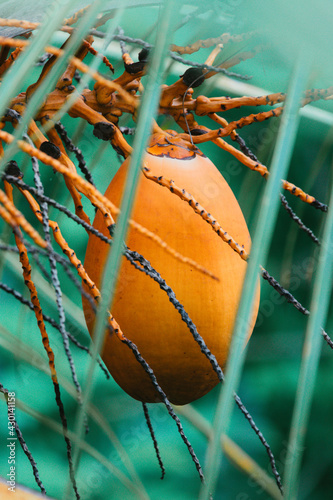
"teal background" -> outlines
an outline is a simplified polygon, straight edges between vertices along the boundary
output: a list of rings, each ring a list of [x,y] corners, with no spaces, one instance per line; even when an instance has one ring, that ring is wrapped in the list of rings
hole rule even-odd
[[[173,42],[181,45],[202,38],[218,36],[223,30],[239,32],[265,26],[270,29],[260,35],[268,50],[232,69],[252,76],[250,84],[273,92],[286,91],[299,44],[309,52],[309,65],[314,51],[315,56],[308,87],[328,87],[332,83],[329,46],[333,36],[328,33],[328,2],[320,2],[315,8],[308,2],[299,10],[299,2],[287,7],[288,17],[284,15],[285,1],[277,13],[272,3],[250,2],[247,8],[243,1],[213,2],[212,11],[195,18],[175,34]],[[261,283],[261,304],[257,324],[250,342],[239,394],[272,447],[282,473],[285,463],[290,424],[307,319],[279,298],[266,282]],[[68,475],[68,467],[64,440],[47,422],[60,423],[50,377],[39,369],[47,363],[33,313],[0,290],[0,383],[15,393],[18,399],[39,413],[38,419],[17,408],[17,420],[37,464],[48,494],[58,499],[64,498]],[[151,499],[197,499],[200,484],[193,463],[171,420],[162,405],[150,405],[151,416],[167,473],[164,481],[159,481],[160,473],[140,403],[132,399],[97,369],[92,403],[124,446]],[[332,384],[333,353],[323,341],[322,354],[305,446],[299,495],[299,499],[330,499],[332,495],[333,434],[331,428],[333,408]],[[305,306],[309,306],[314,273],[316,265],[312,259],[317,250],[306,234],[302,233],[281,208],[274,234],[266,269],[292,291]],[[332,129],[326,124],[302,117],[288,179],[327,204],[332,176]],[[214,145],[205,144],[202,148],[226,178],[237,197],[251,231],[254,227],[259,203],[265,181]],[[92,135],[92,128],[66,116],[63,122],[91,165],[96,186],[103,192],[121,162],[111,147],[99,143]],[[77,477],[81,497],[94,500],[137,498],[101,463],[101,459],[83,452]],[[268,494],[224,457],[214,498],[243,500],[268,498]],[[277,133],[277,122],[269,121],[244,128],[240,133],[262,162],[269,167]],[[239,411],[234,411],[230,436],[270,474],[266,452]],[[68,328],[86,346],[89,340],[81,310],[80,294],[59,268],[67,312]],[[154,43],[155,31],[146,35],[157,18],[158,7],[130,8],[121,22],[126,34]],[[59,333],[48,327],[52,342],[70,429],[74,428],[77,404],[65,389],[72,384]],[[123,470],[118,453],[102,428],[90,419],[86,441],[110,462]],[[87,234],[51,207],[49,216],[57,220],[65,237],[80,259],[84,259]],[[325,215],[286,193],[290,204],[317,235],[321,235]],[[72,204],[59,175],[40,165],[46,193],[72,208]],[[22,279],[6,252],[0,255],[1,280],[23,293]],[[184,430],[203,464],[208,440],[192,423],[183,418]],[[17,448],[17,481],[35,489],[31,468],[24,454]],[[218,388],[192,405],[209,421],[213,419]],[[216,76],[194,91],[196,95],[223,96],[224,77]],[[53,296],[46,283],[40,294],[44,312],[57,319]],[[82,383],[88,355],[72,347],[79,379]],[[0,398],[0,439],[3,444],[7,436],[6,406]],[[228,111],[225,117],[230,121],[260,110],[251,108]],[[180,74],[169,59],[166,71],[166,83],[173,83]],[[34,218],[21,196],[16,196],[17,206],[37,228]],[[29,161],[17,155],[17,159],[25,170],[25,182],[33,183]],[[6,447],[0,446],[0,476],[7,474]],[[37,79],[41,68],[34,68],[22,84],[22,90]],[[313,107],[333,112],[332,101],[318,101]],[[208,56],[209,49],[185,58],[201,62]],[[12,237],[7,227],[1,223],[2,240],[12,242]],[[122,73],[122,64],[113,52],[116,76]],[[325,330],[332,333],[333,319],[332,308]],[[93,220],[94,209],[86,201],[83,206]],[[171,127],[167,117],[160,117],[161,126]],[[199,123],[212,125],[208,119],[198,118]],[[36,274],[36,283],[42,284]],[[179,12],[179,22],[184,14]]]

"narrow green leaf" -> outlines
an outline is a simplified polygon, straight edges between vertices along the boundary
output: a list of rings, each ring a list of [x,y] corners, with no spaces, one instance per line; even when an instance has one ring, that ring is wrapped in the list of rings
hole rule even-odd
[[[269,176],[262,200],[249,262],[229,353],[227,365],[225,382],[221,388],[213,425],[214,433],[208,447],[206,458],[206,482],[202,487],[199,495],[200,500],[208,500],[210,494],[214,492],[216,485],[221,457],[219,442],[222,434],[227,434],[230,423],[234,404],[233,395],[238,386],[245,357],[246,350],[245,345],[251,319],[259,273],[259,265],[264,263],[272,236],[276,220],[279,204],[279,196],[281,181],[287,173],[291,155],[297,131],[299,119],[298,111],[300,104],[301,94],[306,82],[307,70],[307,63],[301,56],[291,82],[285,109],[280,127]]]
[[[81,438],[83,430],[84,411],[89,402],[93,387],[93,374],[95,367],[95,360],[102,347],[105,331],[105,322],[108,310],[112,301],[122,254],[124,242],[126,236],[128,220],[133,205],[136,186],[140,174],[141,160],[150,132],[153,118],[157,111],[162,71],[170,34],[171,14],[173,10],[174,0],[165,2],[158,31],[158,38],[152,56],[152,60],[148,71],[146,88],[144,92],[140,109],[138,124],[134,144],[134,152],[132,156],[120,213],[118,220],[111,251],[109,253],[105,266],[101,289],[101,297],[94,332],[94,342],[92,350],[92,358],[87,369],[86,382],[83,393],[83,403],[77,418],[76,434]],[[79,451],[76,447],[74,455],[74,464],[78,464],[79,456]]]

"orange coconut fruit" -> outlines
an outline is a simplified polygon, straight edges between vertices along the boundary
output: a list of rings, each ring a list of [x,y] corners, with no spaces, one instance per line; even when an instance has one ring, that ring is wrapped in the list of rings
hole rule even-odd
[[[221,367],[225,365],[247,265],[213,230],[190,206],[165,188],[142,176],[140,180],[131,218],[159,236],[178,252],[194,260],[218,277],[218,281],[177,260],[153,242],[130,227],[127,239],[128,247],[144,256],[159,273],[173,290]],[[128,339],[135,343],[143,357],[154,371],[158,382],[171,402],[178,405],[186,404],[203,396],[218,383],[218,378],[209,361],[201,351],[180,315],[154,280],[136,269],[123,256],[112,308],[112,313]],[[164,140],[163,136],[154,136],[143,159],[152,174],[174,180],[175,184],[190,193],[246,251],[250,251],[250,235],[240,207],[232,191],[213,163],[198,150],[180,142],[175,138],[170,142]],[[160,399],[149,377],[126,344],[122,343],[117,337],[106,332],[102,357],[115,381],[133,398],[146,402],[156,402]],[[88,242],[84,267],[99,288],[109,246],[92,234]],[[128,158],[122,165],[106,190],[105,195],[119,207],[129,164]],[[88,302],[83,298],[84,311],[89,332],[93,333],[94,317]],[[98,211],[93,226],[108,236],[102,214]],[[256,319],[259,303],[259,291],[258,287],[251,325],[248,333],[250,337]]]

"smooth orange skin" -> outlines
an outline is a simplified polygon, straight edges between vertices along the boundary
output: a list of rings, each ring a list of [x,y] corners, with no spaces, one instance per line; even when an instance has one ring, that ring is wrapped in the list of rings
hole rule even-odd
[[[127,247],[142,254],[162,276],[173,290],[222,368],[225,364],[247,265],[212,229],[189,205],[163,187],[147,180],[142,174],[131,218],[157,234],[171,246],[184,255],[193,259],[219,277],[217,281],[178,261],[154,243],[130,228],[127,239]],[[137,270],[123,257],[112,312],[127,338],[136,344],[141,354],[153,370],[160,385],[171,402],[178,405],[186,404],[206,395],[218,382],[217,375],[166,295],[153,280]],[[191,159],[183,160],[156,156],[146,153],[145,160],[154,175],[161,175],[174,180],[177,185],[191,193],[198,202],[215,217],[224,229],[249,253],[251,241],[246,223],[238,203],[227,183],[211,161],[205,157],[194,155]],[[131,350],[114,335],[106,333],[102,357],[114,379],[133,398],[146,402],[159,402],[160,398],[156,392],[149,377],[135,358]],[[99,288],[108,246],[92,234],[89,239],[84,267]],[[104,194],[119,207],[129,161],[126,159]],[[84,311],[89,332],[93,333],[94,316],[87,301],[83,298]],[[93,226],[108,235],[102,215],[98,211]],[[257,316],[259,304],[259,285],[249,332],[250,337]]]

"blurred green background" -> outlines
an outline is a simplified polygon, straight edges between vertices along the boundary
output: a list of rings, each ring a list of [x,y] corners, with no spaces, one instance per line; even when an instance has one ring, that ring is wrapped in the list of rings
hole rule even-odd
[[[152,421],[166,470],[166,478],[161,482],[159,469],[140,403],[130,398],[111,380],[107,380],[100,369],[96,369],[92,409],[104,422],[89,418],[90,433],[85,437],[91,453],[83,452],[77,476],[78,488],[83,498],[95,500],[140,498],[110,469],[112,463],[124,473],[126,469],[120,458],[127,454],[150,499],[192,499],[198,496],[200,482],[190,457],[171,419],[162,405],[149,405]],[[194,95],[256,95],[287,90],[299,46],[308,53],[311,66],[308,88],[329,87],[332,83],[330,49],[332,38],[329,28],[329,2],[281,4],[278,10],[273,2],[247,2],[231,0],[213,2],[176,31],[172,42],[181,45],[203,38],[219,36],[223,32],[239,33],[261,28],[260,38],[267,49],[232,69],[253,77],[250,81],[244,82],[217,75],[195,90]],[[0,290],[0,382],[30,409],[30,414],[17,408],[17,419],[26,441],[35,459],[48,494],[58,499],[64,498],[69,475],[64,440],[53,426],[59,426],[58,412],[43,350],[33,313]],[[262,281],[260,313],[249,346],[239,394],[273,449],[281,474],[285,465],[290,424],[299,372],[306,319],[284,300],[276,298],[276,292]],[[331,470],[333,459],[333,435],[332,428],[333,352],[323,341],[322,352],[308,432],[306,438],[298,499],[331,499],[333,486]],[[318,101],[303,111],[288,179],[327,204],[332,178],[333,101]],[[281,207],[265,268],[294,294],[305,306],[309,307],[315,266],[312,258],[317,249],[307,235],[301,232]],[[220,170],[234,191],[252,232],[265,181],[215,145],[206,144],[201,148]],[[75,143],[82,149],[97,186],[103,192],[122,162],[108,144],[100,144],[92,135],[92,127],[67,116],[62,120]],[[271,498],[258,484],[223,457],[215,499],[240,500]],[[218,392],[217,388],[194,404],[189,418],[182,418],[186,434],[203,464],[208,441],[195,420],[196,411],[212,423]],[[126,35],[155,43],[158,6],[128,8],[120,23]],[[242,130],[240,134],[260,160],[269,168],[279,123],[279,119],[255,124]],[[48,326],[70,429],[74,428],[77,409],[68,366],[59,332]],[[59,267],[69,330],[86,346],[89,340],[81,308],[81,295]],[[230,436],[270,475],[267,456],[263,447],[240,412],[234,410]],[[49,217],[57,220],[65,237],[80,259],[84,259],[87,236],[84,230],[51,207]],[[25,294],[16,254],[0,252],[0,280]],[[326,215],[286,194],[290,204],[317,236],[321,235]],[[60,177],[49,168],[40,165],[46,193],[72,209],[71,202]],[[39,288],[44,312],[57,319],[54,295],[50,285],[39,275],[35,265],[34,277]],[[17,481],[36,489],[29,462],[17,446]],[[72,350],[79,378],[83,385],[87,355],[73,346]],[[165,81],[172,84],[186,67],[167,59]],[[116,77],[123,72],[119,44],[112,43],[107,52],[116,69]],[[0,402],[0,438],[2,445],[7,437],[6,405],[2,396]],[[229,121],[260,110],[247,107],[227,112],[224,117]],[[25,172],[25,182],[33,184],[29,160],[18,154],[15,158]],[[3,444],[0,449],[0,476],[7,475],[7,450]],[[38,78],[41,68],[33,67],[21,87],[22,91]],[[22,197],[16,196],[17,206],[37,228],[34,219]],[[179,8],[179,23],[198,6],[194,2]],[[0,221],[1,241],[13,243],[11,231]],[[186,58],[203,63],[210,50],[203,50]],[[174,128],[169,117],[159,117],[162,127]],[[326,329],[328,333],[333,331],[332,306]],[[94,210],[85,199],[84,208],[93,220]],[[57,32],[52,42],[59,45],[64,38]],[[199,123],[211,126],[209,120],[198,118]],[[132,122],[124,118],[121,124],[132,126]]]

